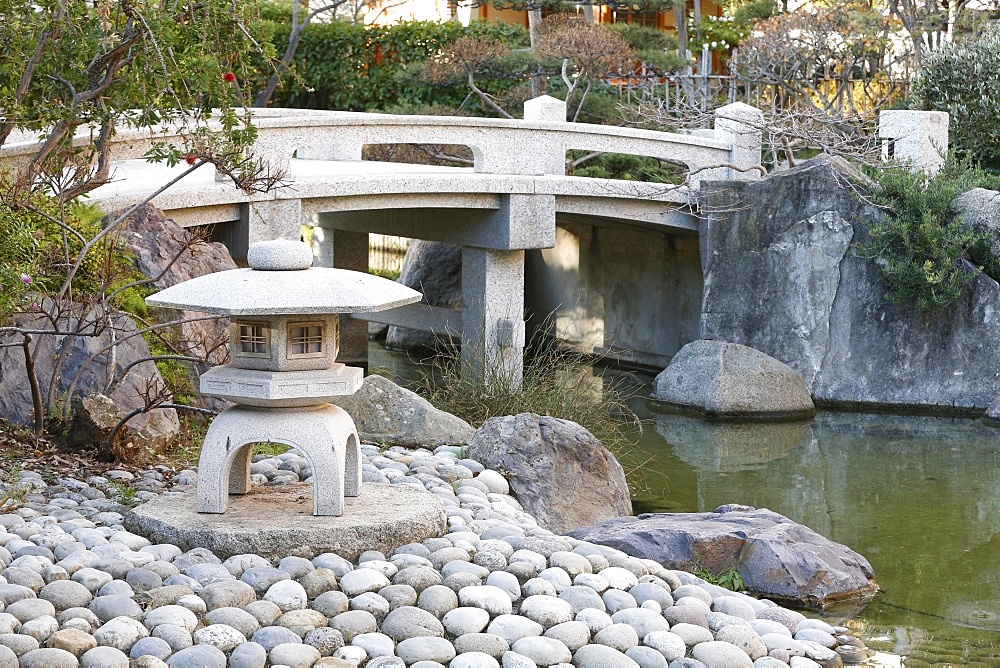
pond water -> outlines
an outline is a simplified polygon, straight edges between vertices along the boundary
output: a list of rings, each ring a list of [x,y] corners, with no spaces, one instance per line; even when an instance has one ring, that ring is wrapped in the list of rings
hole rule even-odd
[[[871,562],[882,592],[849,623],[872,649],[904,658],[906,667],[930,665],[1000,666],[1000,432],[975,420],[823,412],[810,423],[770,424],[719,424],[677,414],[650,414],[638,446],[650,459],[646,470],[633,474],[639,489],[634,502],[636,512],[706,512],[731,502],[769,508],[861,553]]]
[[[775,511],[857,551],[871,562],[882,591],[848,622],[885,665],[926,666],[1000,666],[1000,431],[977,420],[822,412],[811,422],[772,424],[711,423],[689,416],[660,412],[641,397],[650,387],[641,385],[631,404],[645,424],[636,446],[647,463],[629,473],[636,492],[635,512],[708,512],[725,503],[739,503]],[[381,366],[406,379],[418,375],[406,357],[372,347],[373,367]]]

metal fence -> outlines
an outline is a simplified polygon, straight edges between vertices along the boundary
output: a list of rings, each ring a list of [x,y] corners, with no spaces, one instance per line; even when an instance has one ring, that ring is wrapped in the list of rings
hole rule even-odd
[[[909,89],[909,81],[907,77],[893,78],[881,76],[843,78],[820,73],[806,81],[795,82],[791,87],[773,79],[755,79],[740,75],[737,71],[738,50],[732,53],[729,61],[724,63],[714,62],[711,54],[705,49],[698,60],[696,68],[689,68],[688,72],[662,76],[648,70],[641,64],[631,76],[616,78],[608,81],[629,103],[642,102],[655,104],[665,112],[712,111],[716,107],[737,102],[742,102],[764,110],[788,107],[796,93],[810,95],[818,107],[828,106],[846,115],[864,114],[905,98]],[[715,68],[721,64],[728,71],[720,72]]]
[[[785,106],[790,101],[788,93],[782,86],[771,81],[745,79],[737,75],[718,75],[680,74],[671,76],[617,82],[619,93],[630,103],[639,102],[655,103],[664,111],[697,111],[708,112],[721,105],[741,102],[766,110]],[[909,81],[857,79],[816,78],[809,82],[809,89],[819,107],[823,106],[821,97],[843,112],[851,111],[859,113],[870,112],[903,99],[908,95]]]

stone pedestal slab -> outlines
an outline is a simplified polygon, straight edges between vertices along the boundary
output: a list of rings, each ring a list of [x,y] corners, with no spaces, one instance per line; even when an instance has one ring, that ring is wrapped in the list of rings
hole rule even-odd
[[[914,170],[920,170],[933,174],[940,170],[948,153],[949,139],[949,113],[936,111],[896,110],[882,110],[879,115],[878,135],[883,141],[883,159],[894,159],[901,163],[907,164]]]
[[[204,546],[222,559],[239,554],[256,554],[275,562],[288,555],[312,558],[323,553],[332,552],[352,561],[366,550],[378,550],[386,554],[401,545],[443,535],[446,525],[445,505],[434,495],[405,485],[364,484],[360,496],[346,498],[343,516],[313,516],[312,489],[308,483],[269,487],[252,487],[246,495],[232,497],[228,511],[222,515],[199,514],[195,509],[195,492],[187,492],[178,495],[160,496],[130,511],[124,520],[127,529],[157,543],[175,544],[183,550]]]
[[[350,395],[360,389],[364,379],[363,369],[337,363],[331,369],[299,371],[266,371],[242,369],[227,365],[210,368],[200,378],[200,389],[203,394],[220,397],[241,405],[274,408],[314,406],[323,403],[328,403],[341,396]]]

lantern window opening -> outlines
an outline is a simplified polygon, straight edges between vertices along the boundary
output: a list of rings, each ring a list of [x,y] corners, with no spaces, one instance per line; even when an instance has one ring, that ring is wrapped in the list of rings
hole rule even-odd
[[[247,357],[270,357],[270,328],[267,322],[241,322],[237,324],[239,329],[238,338],[237,355]]]
[[[323,346],[324,325],[319,322],[311,322],[307,323],[291,323],[288,327],[288,336],[287,357],[291,359],[295,358],[322,357],[326,355]]]

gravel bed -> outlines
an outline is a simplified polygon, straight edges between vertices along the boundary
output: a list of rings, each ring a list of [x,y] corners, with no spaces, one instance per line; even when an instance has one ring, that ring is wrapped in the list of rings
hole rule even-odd
[[[8,496],[21,497],[21,507],[0,517],[0,668],[96,668],[139,667],[210,668],[317,667],[512,668],[573,665],[579,668],[709,668],[837,666],[865,659],[864,645],[846,629],[707,583],[693,575],[541,529],[510,495],[504,476],[462,456],[460,448],[382,450],[364,445],[364,482],[414,485],[440,497],[447,509],[448,534],[400,547],[388,555],[371,551],[352,563],[330,552],[309,560],[289,555],[276,564],[249,553],[222,561],[201,547],[185,552],[170,544],[154,544],[121,528],[128,505],[194,483],[195,473],[187,469],[165,481],[162,467],[138,475],[116,469],[84,481],[62,477],[49,486],[36,472],[22,471],[16,484],[0,485]],[[277,457],[256,457],[251,470],[256,484],[273,485],[310,480],[309,462],[292,451]]]

